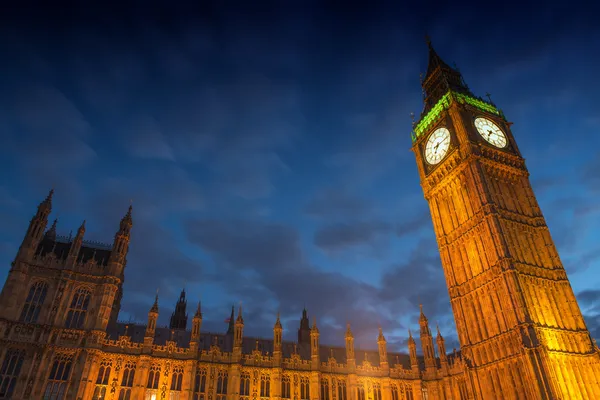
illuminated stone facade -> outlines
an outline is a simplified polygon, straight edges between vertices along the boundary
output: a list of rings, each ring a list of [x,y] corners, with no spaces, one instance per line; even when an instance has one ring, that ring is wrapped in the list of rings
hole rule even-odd
[[[181,294],[168,328],[156,327],[159,313],[158,296],[149,311],[147,325],[127,325],[117,322],[132,221],[131,208],[123,218],[113,244],[109,246],[84,241],[85,223],[80,227],[75,237],[61,237],[56,234],[56,222],[46,231],[52,200],[52,192],[39,206],[12,266],[0,298],[0,398],[27,399],[93,399],[268,400],[358,400],[469,399],[469,387],[465,380],[465,365],[459,353],[446,354],[443,336],[433,337],[423,312],[420,318],[420,337],[424,356],[417,356],[416,342],[410,337],[409,354],[388,353],[385,339],[381,330],[377,339],[377,350],[355,353],[353,336],[349,325],[345,337],[345,348],[320,345],[316,321],[310,326],[307,313],[303,311],[297,342],[282,342],[282,324],[277,316],[271,339],[243,337],[244,324],[241,306],[235,319],[233,309],[229,328],[225,334],[201,332],[202,316],[199,303],[191,323],[191,330],[186,330],[187,319],[185,293]],[[437,341],[438,358],[434,345]]]
[[[425,197],[429,204],[456,323],[462,354],[466,361],[476,399],[600,399],[600,355],[597,345],[591,337],[529,181],[529,174],[511,131],[511,125],[490,101],[475,98],[456,69],[450,67],[440,59],[430,44],[429,68],[422,82],[425,96],[425,107],[420,119],[414,126],[413,145]],[[446,138],[450,144],[443,155],[435,152],[446,148]]]
[[[321,346],[316,321],[310,326],[306,310],[301,319],[297,342],[283,342],[281,322],[276,317],[271,339],[245,337],[241,307],[226,333],[202,332],[202,314],[199,304],[188,331],[184,293],[171,317],[171,328],[158,328],[158,297],[150,309],[146,326],[117,323],[132,222],[131,207],[122,220],[111,246],[84,241],[85,223],[73,238],[56,235],[56,222],[47,228],[52,205],[52,191],[37,209],[0,294],[0,398],[27,399],[49,399],[316,400],[600,399],[600,353],[588,332],[528,180],[527,170],[503,114],[491,103],[472,96],[457,70],[448,67],[431,48],[428,72],[423,82],[426,95],[425,109],[413,132],[413,143],[425,196],[430,206],[462,349],[447,355],[442,334],[432,335],[422,309],[419,321],[422,356],[417,356],[417,345],[411,335],[407,354],[388,353],[383,331],[376,338],[377,350],[355,352],[354,341],[349,325],[345,337],[345,347]],[[495,122],[508,137],[508,147],[499,150],[482,142],[473,126],[473,117],[484,116]],[[422,155],[430,134],[443,125],[451,134],[447,153],[434,165],[427,164]]]

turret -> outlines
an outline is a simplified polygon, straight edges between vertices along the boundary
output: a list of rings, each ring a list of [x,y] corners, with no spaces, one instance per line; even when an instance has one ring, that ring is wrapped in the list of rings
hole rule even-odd
[[[276,321],[273,328],[273,356],[278,363],[282,356],[282,325],[280,321],[280,315],[278,311]]]
[[[242,305],[240,304],[237,318],[235,322],[234,331],[234,353],[239,352],[240,357],[241,356],[243,337],[243,332],[244,324],[242,314]]]
[[[85,219],[81,225],[78,229],[77,233],[70,246],[66,262],[66,268],[72,268],[76,265],[79,254],[83,243],[83,239],[85,234]]]
[[[350,325],[348,322],[345,336],[346,358],[349,366],[355,366],[355,358],[354,339],[353,334],[350,327]]]
[[[182,290],[180,297],[176,305],[175,310],[172,314],[170,321],[170,329],[175,330],[175,329],[180,330],[185,330],[187,326],[187,322],[188,316],[186,312],[187,302],[185,298],[185,290]]]
[[[420,316],[419,320],[420,328],[420,337],[422,349],[424,357],[425,365],[426,370],[434,370],[436,367],[435,354],[435,350],[433,341],[433,337],[430,330],[426,316],[424,315],[422,305],[420,305]]]
[[[44,200],[38,206],[37,212],[31,220],[26,234],[17,254],[17,259],[31,260],[44,234],[52,207],[52,199],[54,190],[52,189]]]
[[[417,372],[418,374],[419,369],[416,346],[415,340],[413,339],[411,331],[410,332],[410,328],[408,332],[409,334],[408,345],[410,360],[411,368],[413,372]]]
[[[56,219],[55,219],[52,224],[50,228],[46,232],[44,235],[44,239],[54,241],[56,240],[57,230],[57,224],[58,220]]]
[[[380,362],[380,366],[384,369],[385,369],[389,368],[387,352],[387,343],[382,331],[382,327],[379,327],[378,337],[377,339],[379,356]]]
[[[132,206],[130,205],[127,213],[121,220],[119,229],[115,236],[110,258],[110,264],[114,275],[118,276],[122,275],[126,260],[130,239],[130,234],[132,226]]]
[[[197,350],[200,339],[200,334],[202,322],[201,302],[198,302],[197,309],[192,320],[192,328],[190,342],[190,348],[194,347],[194,345]]]
[[[311,357],[313,369],[318,369],[320,364],[319,343],[319,338],[320,334],[316,323],[316,319],[317,318],[313,317],[313,325],[310,331],[310,336],[311,340],[310,341]]]
[[[158,304],[158,294],[156,294],[155,301],[148,313],[148,322],[145,333],[144,342],[144,347],[149,346],[151,347],[154,341],[156,326],[159,313]]]
[[[298,343],[301,344],[303,343],[308,344],[310,343],[310,321],[309,321],[306,308],[304,308],[302,312],[302,317],[300,322],[300,326],[298,330]]]
[[[437,334],[436,341],[437,343],[439,356],[442,367],[443,368],[447,367],[448,365],[448,361],[446,353],[445,345],[445,341],[441,333],[438,325],[436,323]]]

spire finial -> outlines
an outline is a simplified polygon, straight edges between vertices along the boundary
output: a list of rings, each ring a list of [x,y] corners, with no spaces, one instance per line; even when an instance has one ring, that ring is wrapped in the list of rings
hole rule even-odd
[[[197,309],[195,314],[195,318],[196,317],[202,318],[201,305],[201,301],[199,301],[198,304]]]
[[[427,33],[425,36],[425,40],[427,45],[430,49],[432,49],[432,45],[430,36]]]

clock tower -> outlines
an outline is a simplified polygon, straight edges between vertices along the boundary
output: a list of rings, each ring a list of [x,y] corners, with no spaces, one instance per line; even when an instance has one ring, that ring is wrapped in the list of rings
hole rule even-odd
[[[424,195],[429,205],[463,355],[468,361],[468,376],[477,399],[600,399],[600,351],[591,337],[529,181],[529,173],[511,130],[511,125],[495,105],[473,95],[458,70],[447,65],[437,54],[428,40],[429,50],[428,69],[422,83],[425,96],[424,109],[412,132],[413,147]]]

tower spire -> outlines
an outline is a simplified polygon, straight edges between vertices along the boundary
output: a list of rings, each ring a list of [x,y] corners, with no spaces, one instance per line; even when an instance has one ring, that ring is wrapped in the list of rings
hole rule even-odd
[[[234,305],[232,305],[231,309],[231,313],[229,318],[228,321],[228,329],[226,334],[229,335],[233,335],[234,333],[235,316]]]
[[[175,309],[170,319],[170,329],[185,330],[187,326],[187,322],[188,316],[186,312],[187,302],[185,298],[185,291],[186,290],[182,289],[179,300],[176,304]]]

